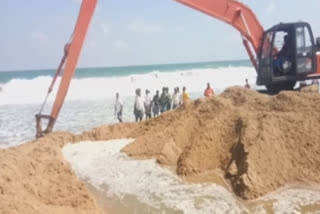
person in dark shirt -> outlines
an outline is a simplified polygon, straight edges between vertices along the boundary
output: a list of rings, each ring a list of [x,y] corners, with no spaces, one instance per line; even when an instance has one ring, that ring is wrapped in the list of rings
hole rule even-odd
[[[248,81],[248,79],[245,79],[245,88],[246,88],[250,89],[251,87]]]
[[[160,112],[162,113],[166,111],[166,106],[167,108],[166,103],[166,89],[164,86],[162,89],[162,93],[159,100],[160,108]]]
[[[160,101],[159,90],[157,90],[156,93],[153,98],[152,103],[153,116],[155,117],[159,115],[160,107]]]

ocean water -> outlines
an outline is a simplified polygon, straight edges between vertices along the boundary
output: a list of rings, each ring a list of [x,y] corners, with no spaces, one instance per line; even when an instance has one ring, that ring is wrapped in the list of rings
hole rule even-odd
[[[217,93],[222,92],[225,88],[236,85],[244,85],[244,81],[247,77],[254,88],[255,86],[256,73],[248,60],[242,61],[206,62],[177,64],[136,66],[101,68],[84,68],[78,69],[71,83],[69,91],[54,130],[71,131],[69,132],[78,133],[91,128],[105,124],[111,124],[117,122],[113,116],[115,93],[119,92],[120,96],[124,103],[124,121],[133,121],[133,105],[134,93],[136,88],[149,89],[152,95],[158,90],[165,86],[169,87],[171,94],[173,87],[178,87],[186,86],[191,98],[194,99],[201,97],[208,81]],[[5,148],[21,144],[33,139],[35,135],[35,120],[34,115],[38,113],[54,74],[55,70],[29,70],[25,71],[0,71],[0,86],[2,90],[0,92],[0,148]],[[54,101],[60,79],[59,77],[56,85],[48,100],[43,113],[50,114],[53,101]]]

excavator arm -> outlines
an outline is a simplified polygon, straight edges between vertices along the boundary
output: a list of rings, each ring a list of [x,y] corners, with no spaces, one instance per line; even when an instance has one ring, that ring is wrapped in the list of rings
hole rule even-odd
[[[215,18],[225,22],[231,25],[239,31],[241,35],[251,43],[254,49],[255,53],[259,52],[261,38],[262,38],[264,31],[262,26],[252,11],[244,4],[234,0],[174,0],[194,9],[204,13]]]
[[[40,137],[46,134],[51,132],[53,128],[62,106],[69,88],[70,83],[75,71],[80,55],[89,27],[95,8],[96,8],[97,0],[83,0],[82,3],[77,21],[72,37],[71,42],[65,46],[65,54],[59,67],[57,73],[58,74],[62,68],[65,60],[66,60],[66,64],[61,80],[57,95],[52,110],[51,115],[42,115],[41,112],[43,108],[41,108],[40,113],[36,115],[36,128],[37,130],[36,137]],[[49,119],[48,124],[46,129],[42,131],[42,119]],[[58,75],[56,75],[49,89],[48,94],[51,92],[54,83]]]
[[[235,28],[239,31],[242,37],[244,45],[247,51],[253,66],[257,71],[256,58],[259,52],[260,44],[264,31],[262,26],[254,14],[247,6],[240,2],[233,0],[174,0],[194,9],[204,13],[210,16],[225,22],[229,24]]]
[[[244,4],[234,0],[174,0],[177,2],[182,4],[225,22],[237,29],[240,33],[243,39],[244,46],[245,46],[253,65],[256,69],[256,58],[259,52],[261,39],[264,31],[263,28],[252,11],[246,6]],[[37,129],[37,138],[52,131],[53,127],[58,116],[68,90],[70,83],[75,71],[80,54],[89,26],[92,17],[96,6],[97,0],[83,0],[79,15],[71,43],[66,45],[63,63],[66,58],[66,64],[59,88],[53,107],[51,115],[42,115],[41,112],[36,115]],[[41,125],[41,119],[47,119],[49,120],[47,128],[43,131]],[[62,63],[59,67],[58,71],[62,69]],[[52,90],[51,86],[48,93]],[[56,82],[54,78],[53,83]]]

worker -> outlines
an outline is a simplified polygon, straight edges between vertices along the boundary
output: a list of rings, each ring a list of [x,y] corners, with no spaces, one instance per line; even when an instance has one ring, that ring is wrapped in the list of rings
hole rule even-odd
[[[207,88],[205,89],[204,96],[206,97],[210,97],[214,95],[214,92],[210,85],[210,83],[207,83]]]
[[[116,93],[116,98],[115,103],[114,107],[115,105],[114,112],[114,117],[118,119],[120,123],[123,122],[122,120],[123,104],[120,98],[119,97],[119,93]]]
[[[144,103],[145,111],[146,119],[150,119],[152,117],[151,112],[151,108],[152,102],[150,94],[150,91],[147,89],[145,93],[146,93]]]
[[[246,88],[250,89],[251,87],[248,81],[248,79],[245,79],[245,88]]]
[[[183,103],[185,103],[189,100],[189,96],[186,90],[186,88],[187,87],[183,86]]]
[[[273,66],[275,74],[280,75],[283,73],[283,66],[286,61],[288,62],[288,66],[292,65],[291,64],[290,60],[292,51],[292,44],[291,46],[292,40],[288,33],[287,35],[286,35],[283,37],[284,43],[280,51],[276,54],[274,56]]]
[[[143,120],[144,110],[144,105],[143,101],[141,97],[141,89],[136,89],[136,95],[134,105],[134,113],[136,122],[141,121]]]
[[[153,116],[155,117],[159,115],[160,105],[159,99],[160,100],[159,90],[157,90],[156,93],[153,98],[152,103]]]

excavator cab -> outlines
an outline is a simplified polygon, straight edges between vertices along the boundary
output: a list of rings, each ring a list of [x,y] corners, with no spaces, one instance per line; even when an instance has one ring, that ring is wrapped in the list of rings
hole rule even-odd
[[[282,90],[292,90],[298,80],[305,80],[307,75],[312,74],[316,72],[316,47],[312,31],[310,25],[304,22],[299,22],[297,23],[279,24],[264,32],[260,52],[258,58],[258,72],[257,85],[265,85],[270,93],[277,93]]]

